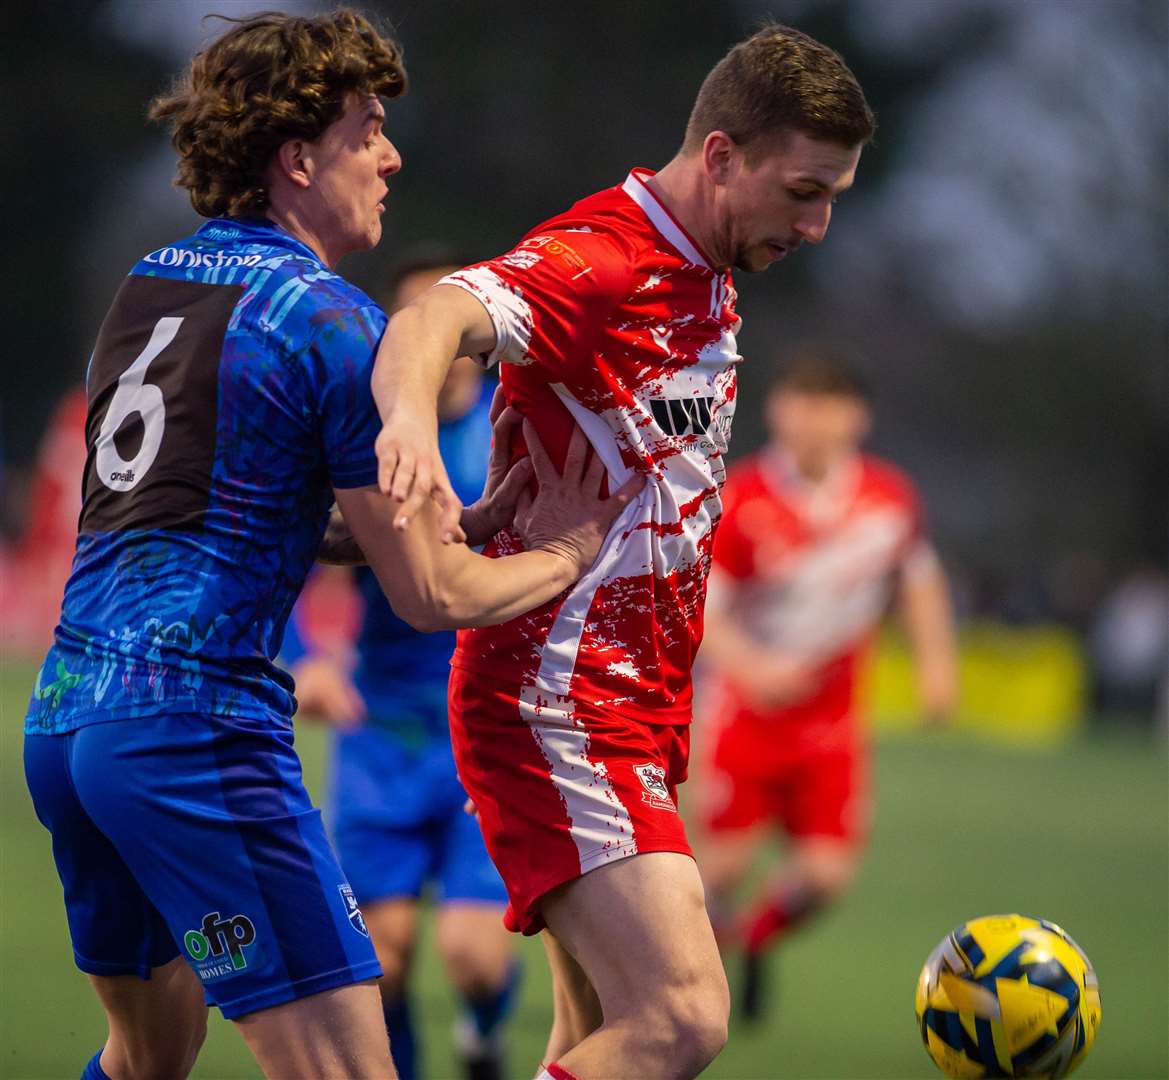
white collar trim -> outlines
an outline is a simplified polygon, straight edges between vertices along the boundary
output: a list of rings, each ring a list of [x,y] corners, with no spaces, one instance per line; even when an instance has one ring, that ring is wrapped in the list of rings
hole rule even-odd
[[[639,206],[659,233],[677,249],[689,261],[704,268],[711,269],[706,259],[681,229],[667,210],[649,188],[636,169],[629,173],[621,189]]]

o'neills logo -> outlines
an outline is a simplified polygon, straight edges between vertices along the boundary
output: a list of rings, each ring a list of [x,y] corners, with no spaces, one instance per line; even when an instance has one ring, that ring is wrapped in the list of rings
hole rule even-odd
[[[220,252],[204,252],[172,247],[165,247],[146,256],[142,261],[163,266],[193,269],[197,268],[214,269],[229,267],[254,267],[262,261],[261,254],[239,255],[225,255]]]

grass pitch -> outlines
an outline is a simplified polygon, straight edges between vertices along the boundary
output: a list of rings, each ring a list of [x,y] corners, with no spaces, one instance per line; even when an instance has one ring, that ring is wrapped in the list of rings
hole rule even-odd
[[[1059,751],[1023,753],[994,748],[957,735],[933,734],[884,742],[878,747],[876,777],[878,808],[874,838],[856,887],[840,905],[786,944],[773,969],[777,998],[773,1019],[751,1029],[733,1023],[729,1045],[705,1075],[712,1078],[927,1078],[938,1076],[920,1044],[913,1020],[913,983],[929,950],[956,924],[976,915],[1017,910],[1063,924],[1087,952],[1100,976],[1104,1012],[1098,1043],[1077,1076],[1087,1080],[1169,1077],[1169,781],[1165,741],[1141,736],[1084,739]],[[101,1012],[84,976],[74,968],[48,835],[35,819],[25,788],[21,763],[21,724],[34,668],[5,661],[0,682],[0,1078],[75,1077],[105,1037]],[[421,1022],[425,1076],[457,1077],[449,1040],[454,1006],[427,940],[420,951],[415,983],[415,1014]],[[510,1029],[512,1076],[532,1077],[551,1021],[548,977],[541,947],[531,940],[523,942],[526,967],[522,998]],[[213,1011],[210,1032],[193,1076],[207,1080],[260,1075],[235,1031]],[[310,787],[319,791],[324,745],[321,732],[305,724],[297,735]],[[732,992],[738,975],[731,960]]]

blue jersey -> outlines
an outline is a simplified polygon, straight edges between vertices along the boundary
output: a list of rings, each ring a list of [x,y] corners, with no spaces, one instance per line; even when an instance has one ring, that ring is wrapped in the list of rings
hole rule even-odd
[[[395,615],[371,571],[363,567],[358,571],[357,584],[365,606],[357,647],[359,662],[353,679],[367,704],[371,723],[389,724],[408,739],[412,734],[447,741],[446,694],[450,659],[456,642],[453,630],[421,634]],[[480,496],[485,480],[491,440],[489,412],[493,384],[485,383],[479,398],[471,410],[459,418],[439,424],[439,449],[455,491],[466,505]]]
[[[309,248],[266,221],[215,220],[193,236],[146,255],[121,286],[100,331],[88,372],[87,458],[77,547],[54,642],[36,683],[25,722],[28,733],[60,733],[98,722],[178,712],[289,723],[294,705],[291,679],[274,665],[285,623],[322,539],[333,490],[376,483],[375,439],[380,425],[368,384],[386,316],[365,294],[327,269]]]

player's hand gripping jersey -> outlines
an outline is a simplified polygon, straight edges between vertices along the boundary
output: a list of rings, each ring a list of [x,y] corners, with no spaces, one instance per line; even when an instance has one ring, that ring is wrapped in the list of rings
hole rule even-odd
[[[323,536],[333,490],[376,483],[374,442],[379,426],[368,383],[386,316],[364,294],[324,267],[312,250],[265,221],[215,220],[189,238],[146,255],[125,280],[101,329],[88,371],[87,465],[77,547],[56,636],[33,693],[25,729],[31,733],[64,732],[95,722],[179,712],[289,722],[293,710],[292,681],[273,665],[287,617]]]
[[[773,451],[763,451],[732,468],[724,493],[725,509],[714,556],[720,587],[718,600],[749,636],[777,653],[813,667],[816,690],[804,700],[767,709],[755,705],[723,680],[714,716],[721,729],[719,753],[746,771],[768,768],[772,762],[799,754],[805,742],[816,743],[854,717],[858,670],[872,632],[885,613],[897,573],[911,573],[934,555],[924,536],[920,503],[910,480],[895,467],[866,455],[850,460],[816,489],[809,486]]]
[[[587,703],[599,711],[652,724],[687,724],[691,718],[691,667],[702,633],[702,609],[735,399],[736,318],[731,275],[714,269],[645,183],[650,174],[636,169],[622,185],[596,194],[533,230],[511,253],[444,278],[478,297],[491,316],[498,340],[487,362],[503,362],[501,379],[509,400],[533,423],[554,460],[561,461],[575,420],[607,467],[610,490],[620,487],[636,469],[651,480],[615,523],[593,567],[564,596],[502,626],[461,632],[453,666],[508,683],[528,705],[556,695]],[[521,548],[518,535],[504,531],[487,551],[505,555]]]

